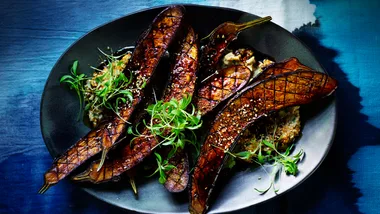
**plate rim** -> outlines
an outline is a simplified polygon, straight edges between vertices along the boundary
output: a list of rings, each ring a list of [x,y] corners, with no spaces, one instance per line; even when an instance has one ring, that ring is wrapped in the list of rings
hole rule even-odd
[[[252,15],[258,17],[262,17],[257,15],[237,9],[225,7],[207,5],[197,4],[188,4],[165,4],[144,8],[131,12],[119,17],[106,22],[86,32],[67,47],[57,60],[51,69],[46,79],[40,101],[40,130],[44,143],[53,159],[55,158],[53,154],[54,153],[51,145],[47,143],[46,137],[43,131],[44,127],[42,118],[42,108],[44,104],[44,98],[48,83],[53,72],[58,65],[58,64],[68,51],[73,47],[81,40],[88,35],[109,24],[132,15],[152,10],[161,8],[163,9],[170,6],[181,5],[186,8],[187,6],[214,9],[218,9]],[[337,120],[337,102],[336,91],[332,95],[331,105],[333,105],[334,120],[333,126],[333,130],[331,138],[327,145],[326,150],[316,166],[302,179],[294,185],[270,198],[254,203],[246,203],[240,206],[235,207],[232,209],[225,209],[217,213],[224,213],[243,210],[243,209],[261,204],[261,203],[268,202],[292,190],[297,187],[310,177],[319,168],[326,158],[330,151],[336,135],[338,121]],[[129,210],[141,213],[153,213],[146,210],[138,209],[131,207],[127,208],[121,206],[110,199],[101,197],[92,190],[88,188],[80,186],[74,183],[70,183],[78,187],[92,196],[100,200],[108,203],[114,206],[127,210]],[[281,29],[291,37],[301,43],[310,54],[316,59],[316,63],[321,67],[323,72],[329,75],[323,65],[321,64],[319,59],[305,43],[292,33],[279,25],[271,21],[274,26]],[[178,212],[158,212],[161,213],[173,214]],[[210,210],[209,213],[216,213]]]

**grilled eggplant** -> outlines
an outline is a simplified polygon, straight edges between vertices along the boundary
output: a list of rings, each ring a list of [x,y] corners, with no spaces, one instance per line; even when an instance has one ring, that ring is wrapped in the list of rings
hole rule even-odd
[[[252,71],[247,66],[239,64],[220,69],[215,76],[200,83],[198,87],[197,92],[194,96],[193,101],[196,107],[201,113],[203,116],[215,109],[220,103],[226,100],[247,85],[252,77]],[[176,166],[177,167],[170,172],[175,172],[174,176],[167,172],[168,179],[165,185],[170,192],[179,192],[179,188],[185,188],[185,183],[188,179],[184,169],[187,169],[189,164],[187,158],[179,158],[187,155],[181,150],[169,164]],[[244,56],[243,61],[248,61],[247,57],[252,56],[253,52],[251,51],[243,52]]]
[[[277,110],[290,106],[306,104],[323,97],[330,95],[337,87],[337,81],[325,74],[314,71],[300,71],[291,72],[278,75],[271,78],[262,80],[253,84],[231,99],[229,103],[220,111],[215,120],[204,143],[196,166],[192,178],[190,192],[190,203],[189,207],[190,213],[205,213],[208,208],[208,200],[224,162],[229,155],[225,152],[233,149],[240,136],[248,126],[254,123],[257,119]]]
[[[246,130],[241,138],[240,138],[234,151],[254,151],[262,141],[273,141],[274,144],[278,146],[278,151],[283,151],[290,146],[295,139],[301,132],[301,126],[299,106],[293,106],[276,112],[269,116],[261,119],[255,122],[255,125],[251,126]],[[293,57],[284,61],[272,64],[262,68],[264,70],[252,81],[257,81],[275,76],[281,74],[298,70],[312,70],[312,69],[300,63],[297,58]],[[244,161],[251,162],[252,159]],[[266,150],[270,150],[270,148],[265,148]]]
[[[143,90],[134,90],[144,83],[149,83],[150,79],[154,72],[161,58],[180,28],[183,19],[184,11],[184,7],[174,6],[166,9],[159,14],[155,19],[152,24],[139,41],[132,56],[131,62],[123,72],[128,73],[133,71],[135,78],[130,86],[133,96],[132,102],[123,106],[119,110],[119,115],[109,122],[103,124],[89,132],[86,136],[78,141],[75,145],[70,148],[62,155],[55,160],[51,168],[45,174],[44,178],[45,182],[39,193],[43,193],[51,186],[58,182],[91,157],[102,151],[102,160],[104,160],[109,149],[114,146],[121,134],[124,133],[127,123],[135,108],[140,102],[143,96]]]
[[[252,72],[245,66],[231,66],[220,71],[218,75],[200,84],[200,86],[197,90],[197,94],[193,97],[193,102],[198,110],[200,111],[203,116],[214,109],[215,109],[218,104],[232,96],[239,90],[243,88],[249,81]],[[169,160],[169,164],[176,166],[177,167],[166,173],[168,178],[165,187],[171,192],[181,192],[186,188],[188,180],[188,164],[187,154],[182,150],[177,152],[176,156]]]
[[[94,162],[88,170],[73,178],[75,180],[90,180],[91,182],[98,183],[114,179],[113,177],[118,176],[125,171],[142,161],[143,158],[151,153],[151,149],[159,142],[146,130],[144,130],[141,137],[134,140],[133,144],[137,151],[134,151],[130,148],[125,148],[125,154],[129,154],[128,150],[132,152],[131,156],[125,155],[122,159],[125,161],[122,161],[118,158],[109,161],[99,172],[95,172],[95,167],[100,164]],[[221,51],[223,51],[229,43],[236,38],[237,34],[241,31],[254,25],[262,23],[270,20],[270,16],[265,18],[242,24],[225,23],[218,27],[210,36],[210,45],[206,46],[210,49],[211,47],[222,48]],[[222,72],[219,78],[230,75],[233,79],[233,83],[237,83],[241,80],[235,77],[240,75],[236,72],[231,75],[233,69],[229,68]],[[181,96],[184,94],[178,89],[183,88],[187,88],[180,84],[173,82],[172,86],[177,87],[177,90],[172,90],[168,93],[176,93]],[[219,39],[219,33],[227,33],[232,35],[227,39],[226,38],[227,43],[223,41],[226,46],[223,45]],[[228,85],[232,88],[230,92],[235,92],[242,87],[235,88],[231,85]],[[222,93],[226,91],[218,91],[219,95],[227,99],[227,96]],[[210,106],[214,107],[220,102],[213,102]],[[245,70],[245,77],[248,73],[248,70]],[[218,47],[215,46],[220,43],[222,45]],[[226,87],[230,82],[226,82]],[[244,69],[239,68],[241,72]],[[125,166],[121,167],[119,166],[124,164]],[[180,179],[183,181],[189,179]],[[165,185],[168,187],[174,185]],[[212,96],[217,95],[215,92]],[[233,94],[229,93],[228,97]],[[219,58],[215,61],[219,61],[220,55]],[[208,112],[211,108],[209,106]],[[172,191],[179,191],[178,189]],[[182,69],[181,66],[178,70]],[[219,43],[215,43],[217,40]],[[191,50],[195,52],[195,49]],[[243,84],[239,85],[243,87]],[[216,57],[212,58],[216,59]]]
[[[202,55],[200,61],[200,70],[201,80],[207,79],[211,76],[216,72],[218,68],[218,64],[222,56],[224,51],[231,42],[236,39],[239,33],[244,30],[254,26],[260,24],[270,21],[272,17],[266,17],[258,19],[252,21],[240,24],[233,23],[231,22],[227,22],[223,23],[213,30],[206,38],[208,39],[208,43],[203,46]]]
[[[251,71],[245,66],[238,65],[225,68],[218,72],[219,74],[215,76],[211,79],[207,80],[201,84],[194,99],[195,106],[201,111],[202,115],[204,115],[214,109],[217,105],[231,96],[244,87],[248,83],[251,76]]]
[[[89,181],[93,183],[100,183],[112,180],[119,180],[119,175],[135,166],[150,154],[159,141],[155,136],[153,136],[149,129],[145,128],[139,137],[135,138],[130,144],[124,146],[122,154],[120,156],[109,158],[111,159],[106,160],[104,165],[98,172],[97,169],[100,162],[98,161],[93,162],[87,170],[73,178],[73,180],[82,181]],[[197,38],[192,28],[188,27],[188,32],[177,54],[174,65],[171,72],[171,77],[169,85],[165,90],[163,100],[165,102],[175,99],[179,100],[186,96],[192,96],[195,86],[196,78],[196,74],[198,66],[198,45]]]
[[[186,152],[180,148],[179,147],[173,157],[169,159],[169,164],[175,166],[175,168],[174,168],[169,171],[165,172],[167,179],[164,185],[166,189],[170,192],[176,193],[181,192],[186,189],[189,179],[189,165],[188,156]]]
[[[265,79],[281,74],[298,70],[312,70],[311,68],[306,66],[301,63],[300,63],[298,59],[294,57],[292,57],[288,59],[278,63],[274,63],[267,66],[262,69],[264,71],[259,74],[255,80],[255,81],[259,81]]]

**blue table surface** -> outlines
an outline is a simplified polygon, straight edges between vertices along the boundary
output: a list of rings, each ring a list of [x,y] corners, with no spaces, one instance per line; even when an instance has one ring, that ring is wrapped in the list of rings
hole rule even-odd
[[[45,82],[52,67],[61,54],[78,38],[99,25],[140,9],[174,1],[138,1],[130,3],[118,0],[108,1],[98,1],[58,0],[32,1],[0,1],[0,85],[2,89],[0,95],[0,187],[0,213],[120,213],[125,211],[96,199],[65,181],[51,189],[44,195],[38,195],[37,191],[42,183],[42,175],[52,162],[41,136],[39,120],[40,99]],[[340,83],[337,93],[338,107],[338,125],[335,142],[329,154],[318,170],[306,181],[292,191],[266,203],[246,209],[242,212],[249,213],[380,213],[380,166],[378,162],[380,155],[380,101],[378,80],[380,73],[378,62],[380,57],[380,12],[380,1],[326,0],[310,0],[316,7],[316,23],[307,25],[292,32],[309,46],[323,65]],[[208,0],[187,2],[207,4]]]

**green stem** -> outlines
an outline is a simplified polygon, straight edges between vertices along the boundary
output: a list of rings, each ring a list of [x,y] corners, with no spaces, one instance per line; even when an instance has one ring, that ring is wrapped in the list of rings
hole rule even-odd
[[[244,30],[252,27],[256,25],[262,24],[266,22],[268,22],[272,20],[272,17],[271,16],[268,16],[264,17],[254,20],[244,23],[235,25],[237,26],[237,31],[240,32]]]

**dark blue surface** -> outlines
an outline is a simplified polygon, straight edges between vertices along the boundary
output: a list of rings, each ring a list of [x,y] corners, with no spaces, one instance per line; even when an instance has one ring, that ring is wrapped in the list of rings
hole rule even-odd
[[[0,2],[0,85],[2,89],[0,96],[0,171],[2,179],[0,183],[0,213],[116,213],[124,211],[91,197],[65,180],[41,196],[36,193],[42,183],[42,174],[49,166],[52,160],[42,140],[39,124],[39,105],[44,83],[52,67],[63,51],[78,38],[97,26],[126,14],[148,6],[148,4],[136,2],[125,5],[126,1],[95,1],[91,3],[79,1],[55,1],[36,1]],[[245,213],[375,213],[380,209],[380,167],[378,161],[380,154],[380,101],[378,80],[380,76],[378,63],[380,56],[380,24],[379,1],[337,1],[320,0],[311,2],[316,4],[316,16],[318,20],[316,24],[302,27],[294,33],[313,50],[323,65],[341,83],[337,93],[338,103],[338,128],[335,142],[330,153],[319,169],[304,183],[289,193],[268,202],[246,210]]]

